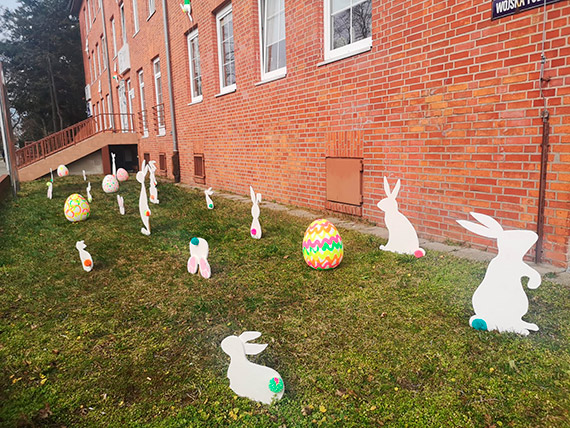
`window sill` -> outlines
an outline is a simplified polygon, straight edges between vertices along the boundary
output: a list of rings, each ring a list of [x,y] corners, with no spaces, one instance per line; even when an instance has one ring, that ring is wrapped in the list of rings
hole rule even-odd
[[[152,13],[150,13],[146,20],[147,21],[149,21],[154,14],[156,13],[156,8],[153,12],[152,10]]]
[[[198,104],[202,102],[203,101],[203,97],[201,97],[203,96],[199,97],[193,100],[189,103],[186,105],[190,106]]]
[[[275,75],[275,76],[263,79],[260,81],[254,84],[254,86],[259,86],[268,83],[285,78],[287,75],[286,70],[283,74]]]
[[[164,129],[161,130],[160,129],[157,135],[157,137],[161,137],[166,136],[166,130]]]
[[[229,86],[222,89],[220,93],[215,95],[216,98],[227,94],[234,93],[236,90],[236,84]]]
[[[361,47],[356,49],[336,56],[332,56],[317,64],[318,67],[326,65],[337,61],[357,55],[361,53],[367,52],[371,50],[373,45],[369,44],[371,45]]]

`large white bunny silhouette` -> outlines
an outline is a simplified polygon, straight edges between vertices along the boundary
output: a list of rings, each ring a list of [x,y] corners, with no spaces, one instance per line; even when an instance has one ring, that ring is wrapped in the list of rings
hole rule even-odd
[[[148,167],[149,169],[149,178],[150,184],[149,188],[150,202],[154,203],[155,204],[159,204],[158,194],[157,187],[157,183],[155,175],[156,167],[156,161],[152,160],[154,161],[149,161]]]
[[[259,220],[260,212],[259,203],[261,202],[262,198],[261,194],[259,193],[256,194],[252,186],[250,186],[250,193],[253,205],[252,206],[251,213],[253,218],[250,230],[251,236],[256,239],[261,239],[262,233],[261,226]]]
[[[252,400],[267,404],[271,404],[274,399],[281,399],[284,392],[284,384],[280,375],[273,369],[250,362],[245,355],[255,355],[261,353],[267,346],[267,344],[251,344],[246,342],[261,337],[261,332],[248,331],[241,334],[239,337],[234,335],[226,337],[221,343],[222,350],[231,358],[230,364],[227,372],[227,376],[230,381],[230,388],[239,396],[246,397]]]
[[[540,328],[535,324],[521,320],[528,310],[528,300],[521,282],[522,277],[529,277],[528,287],[535,290],[541,283],[541,277],[539,273],[524,262],[523,257],[539,238],[535,232],[526,230],[513,230],[505,231],[499,223],[491,217],[480,213],[471,212],[471,214],[480,224],[464,220],[456,220],[460,225],[472,232],[485,237],[497,239],[498,253],[490,262],[483,280],[473,295],[472,301],[475,314],[471,318],[469,322],[472,327],[481,330],[493,330],[513,332],[527,336],[530,330],[536,331]]]
[[[190,252],[190,257],[187,264],[187,268],[189,273],[195,274],[199,266],[200,273],[204,278],[208,279],[211,275],[211,271],[210,266],[207,260],[209,249],[207,241],[202,238],[193,237],[190,242],[189,246]]]
[[[416,231],[410,221],[398,209],[398,205],[396,198],[400,190],[401,182],[399,178],[392,192],[387,179],[384,175],[384,189],[386,197],[377,204],[378,208],[385,212],[385,222],[389,235],[388,241],[386,245],[381,245],[380,249],[397,253],[414,255],[419,258],[425,255],[425,250],[419,247],[419,242]]]
[[[76,244],[76,248],[79,252],[80,257],[82,264],[83,269],[87,272],[91,271],[93,267],[93,261],[91,256],[90,253],[85,250],[86,246],[86,245],[83,240],[81,241],[77,241]]]
[[[208,209],[212,209],[214,208],[214,204],[211,198],[214,192],[212,189],[212,187],[208,188],[209,189],[204,190],[205,195]]]
[[[124,202],[124,198],[122,196],[118,195],[117,194],[117,198],[120,214],[123,215],[125,214]]]
[[[141,184],[141,189],[139,199],[139,211],[143,225],[146,227],[141,228],[141,232],[145,235],[150,235],[150,217],[151,213],[148,202],[148,199],[145,186],[145,178],[148,171],[148,167],[145,160],[143,160],[141,170],[137,172],[136,177],[137,181]]]

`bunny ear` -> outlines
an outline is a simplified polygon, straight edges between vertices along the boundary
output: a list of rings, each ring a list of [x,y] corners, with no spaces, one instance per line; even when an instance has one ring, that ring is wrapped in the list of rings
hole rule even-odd
[[[261,333],[256,331],[245,331],[247,332],[243,332],[239,337],[240,340],[244,343],[255,339],[261,336]]]
[[[256,355],[260,353],[264,350],[265,350],[268,345],[266,344],[253,344],[245,343],[244,346],[245,353],[248,355]]]
[[[470,214],[478,221],[482,224],[498,234],[504,231],[501,225],[493,218],[487,215],[479,213],[471,212]]]
[[[144,171],[146,166],[146,160],[143,159],[142,165],[141,166],[141,170],[139,171]]]
[[[456,220],[460,225],[466,229],[476,234],[490,238],[497,238],[498,236],[496,232],[484,226],[474,223],[470,221],[462,220]]]
[[[401,185],[401,181],[399,178],[391,194],[391,196],[394,200],[396,198],[400,190]]]
[[[256,195],[254,191],[252,186],[250,186],[250,192],[251,198],[253,203],[256,203]]]
[[[391,194],[390,188],[387,177],[385,176],[383,177],[384,185],[384,190],[387,197],[388,195],[388,198]]]
[[[200,273],[205,279],[209,279],[211,275],[211,271],[210,266],[207,260],[203,258],[199,260]]]

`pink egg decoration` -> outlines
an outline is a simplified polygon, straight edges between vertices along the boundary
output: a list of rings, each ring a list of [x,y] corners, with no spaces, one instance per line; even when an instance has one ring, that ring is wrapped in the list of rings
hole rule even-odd
[[[105,193],[113,193],[118,191],[119,189],[119,183],[116,177],[110,174],[105,176],[102,183],[102,187]]]
[[[67,167],[64,165],[59,165],[57,169],[57,174],[59,177],[63,177],[69,175],[69,171]]]
[[[116,173],[116,177],[119,182],[123,182],[128,180],[129,176],[128,172],[123,168],[119,168]]]

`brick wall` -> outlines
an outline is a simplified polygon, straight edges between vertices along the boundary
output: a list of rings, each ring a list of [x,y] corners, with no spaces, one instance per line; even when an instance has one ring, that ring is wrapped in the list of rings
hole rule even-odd
[[[456,222],[473,210],[494,216],[506,227],[536,230],[543,104],[539,89],[543,7],[491,22],[491,2],[461,1],[452,4],[430,0],[373,2],[372,50],[323,65],[323,1],[286,1],[287,77],[260,85],[258,0],[233,1],[236,80],[237,91],[220,97],[215,17],[222,1],[193,1],[193,23],[180,11],[179,2],[168,0],[168,9],[176,119],[182,182],[193,183],[193,153],[204,153],[207,186],[247,195],[249,184],[266,199],[318,209],[325,208],[325,157],[333,140],[336,150],[352,151],[356,140],[338,135],[357,135],[364,163],[362,216],[383,226],[383,214],[375,205],[383,196],[382,176],[402,180],[399,205],[423,238],[467,242],[479,247],[494,246],[493,242],[464,231]],[[546,39],[546,77],[550,79],[544,90],[550,115],[551,131],[546,195],[544,259],[558,266],[568,266],[570,170],[570,3],[566,0],[547,6]],[[141,32],[132,38],[132,1],[125,2],[132,65],[130,73],[133,87],[138,88],[135,71],[144,68],[147,108],[154,104],[151,59],[160,54],[168,135],[158,138],[152,129],[148,138],[140,140],[139,152],[148,152],[158,161],[158,152],[173,154],[162,21],[162,0],[156,0],[157,12],[146,22],[147,0],[138,0]],[[186,34],[197,27],[199,35],[204,101],[191,105]],[[106,19],[118,14],[118,4],[112,0],[104,0]],[[134,110],[141,108],[137,89]]]

